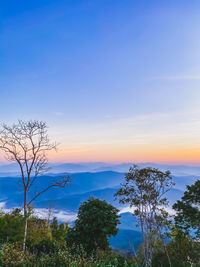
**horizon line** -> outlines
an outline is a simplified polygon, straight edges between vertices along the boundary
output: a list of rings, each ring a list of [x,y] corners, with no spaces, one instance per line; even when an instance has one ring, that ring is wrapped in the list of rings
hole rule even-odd
[[[200,167],[200,163],[178,163],[162,162],[158,162],[144,161],[140,162],[124,161],[117,162],[111,161],[68,161],[70,162],[64,161],[49,161],[48,164],[56,164],[54,165],[63,164],[96,164],[94,163],[103,164],[110,164],[114,165],[129,164],[135,165],[144,164],[160,165],[177,166],[181,166],[196,167]],[[3,166],[7,165],[18,164],[15,162],[0,162],[0,166],[5,165]]]

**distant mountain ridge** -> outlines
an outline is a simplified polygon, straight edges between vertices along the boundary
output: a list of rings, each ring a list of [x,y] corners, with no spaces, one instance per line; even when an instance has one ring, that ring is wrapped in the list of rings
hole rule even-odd
[[[67,173],[90,172],[114,171],[117,172],[128,172],[129,168],[134,164],[132,163],[120,163],[116,164],[112,163],[96,162],[82,162],[78,163],[50,163],[49,165],[51,169],[48,174],[55,174],[67,172]],[[163,171],[169,170],[171,171],[173,175],[179,176],[183,176],[194,175],[200,176],[200,166],[175,165],[164,164],[160,164],[148,162],[146,163],[133,163],[141,167],[151,167],[158,168]],[[16,177],[19,173],[19,169],[17,164],[13,163],[9,164],[0,164],[0,177],[6,176],[10,176],[15,175]]]
[[[113,195],[117,190],[124,179],[124,173],[110,171],[102,172],[89,173],[91,172],[74,173],[70,174],[72,180],[72,184],[63,189],[62,188],[58,188],[50,190],[42,195],[38,199],[34,204],[37,207],[42,208],[46,208],[50,202],[56,209],[68,210],[69,211],[76,212],[81,202],[86,200],[92,196],[104,199],[118,207],[120,206],[116,200],[115,202]],[[20,177],[0,177],[0,200],[6,202],[7,209],[14,206],[18,206],[22,205],[23,195],[23,191],[19,187],[18,181],[20,180]],[[174,188],[169,192],[167,194],[171,204],[182,196],[187,184],[190,185],[199,177],[191,176],[173,176],[173,179],[176,184]],[[41,176],[36,185],[33,189],[33,193],[44,188],[48,185],[60,175],[58,174],[52,175]]]

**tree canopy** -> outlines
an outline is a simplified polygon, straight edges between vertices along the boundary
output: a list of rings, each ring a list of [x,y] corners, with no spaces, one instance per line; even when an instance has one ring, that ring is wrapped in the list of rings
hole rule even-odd
[[[163,207],[167,206],[168,202],[165,196],[166,192],[170,190],[173,185],[172,179],[171,175],[169,171],[163,172],[157,169],[148,167],[149,168],[140,168],[135,165],[133,165],[125,176],[125,183],[120,185],[121,187],[114,196],[119,197],[119,202],[123,204],[128,204],[132,207],[134,207],[134,213],[138,218],[140,226],[142,232],[143,244],[143,262],[144,266],[151,266],[154,251],[153,244],[158,237],[163,240],[162,228],[167,226],[168,224],[167,218],[168,214]]]
[[[102,201],[98,199],[91,198],[82,204],[79,209],[78,213],[78,217],[75,222],[75,226],[69,230],[67,237],[67,242],[82,245],[86,252],[91,253],[89,252],[94,252],[98,249],[102,249],[104,250],[109,247],[108,238],[116,235],[118,231],[117,226],[120,223],[119,220],[118,210],[114,207],[106,202],[107,201]]]
[[[173,206],[173,208],[177,211],[177,215],[175,217],[175,221],[177,226],[186,232],[190,230],[194,230],[197,236],[200,237],[200,180],[197,180],[193,185],[189,186],[187,186],[187,190],[184,193],[184,195],[181,200],[178,200]]]

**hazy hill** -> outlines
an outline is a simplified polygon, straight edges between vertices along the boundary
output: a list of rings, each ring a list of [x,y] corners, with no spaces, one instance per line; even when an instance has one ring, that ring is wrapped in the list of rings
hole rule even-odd
[[[134,255],[134,250],[137,251],[142,239],[141,232],[136,231],[132,230],[125,229],[121,229],[115,237],[112,237],[109,239],[111,247],[116,250],[123,251],[121,252],[126,251],[126,253]]]
[[[55,164],[51,163],[50,165],[51,169],[50,173],[55,174],[67,172],[69,173],[88,172],[97,172],[110,171],[121,172],[123,173],[128,171],[130,167],[133,163],[124,163],[116,164],[100,162],[82,162],[80,163],[57,163]],[[148,162],[146,163],[134,163],[141,167],[146,167],[148,166],[158,168],[163,171],[167,170],[171,171],[173,175],[178,176],[192,176],[190,175],[200,176],[200,166],[173,165],[164,164],[160,164]],[[0,164],[0,176],[4,176],[17,175],[19,170],[18,165],[14,163],[10,164]]]
[[[120,205],[118,201],[114,199],[114,193],[116,192],[124,178],[124,172],[108,171],[92,172],[80,172],[80,171],[88,168],[87,164],[68,164],[56,165],[56,171],[62,170],[61,174],[50,174],[45,176],[41,176],[38,181],[37,186],[33,188],[33,192],[45,187],[62,174],[68,168],[68,170],[79,169],[79,171],[75,173],[69,173],[72,179],[72,183],[64,189],[60,188],[53,189],[40,196],[34,203],[36,210],[41,216],[45,216],[46,212],[44,209],[50,207],[55,209],[55,213],[58,217],[59,221],[73,221],[79,207],[82,202],[87,200],[89,197],[93,197],[108,201],[122,211],[121,215],[119,228],[120,230],[116,237],[111,237],[110,242],[111,246],[117,250],[125,250],[132,253],[133,246],[136,250],[141,240],[141,236],[140,229],[136,227],[136,219],[124,206]],[[8,175],[6,176],[1,173],[0,182],[0,203],[2,207],[5,204],[4,208],[10,209],[18,206],[22,207],[23,197],[23,192],[19,186],[20,178],[14,175]],[[186,186],[192,184],[199,177],[192,175],[173,176],[176,185],[167,195],[171,205],[182,196]],[[112,166],[107,165],[107,167],[101,163],[92,163],[89,167],[93,166],[94,170],[106,168],[112,168]],[[11,168],[7,170],[12,173],[16,172],[16,165],[10,164]],[[189,169],[181,166],[177,172],[182,173],[183,170],[188,171]],[[114,167],[116,168],[126,168],[129,166],[121,164]],[[5,166],[0,166],[0,171],[7,171]]]
[[[40,196],[40,198],[33,204],[37,207],[44,208],[49,206],[49,205],[53,206],[57,209],[69,210],[75,212],[78,208],[81,202],[85,201],[91,196],[100,198],[101,199],[105,199],[119,208],[120,207],[117,201],[115,201],[113,196],[120,184],[123,180],[125,174],[121,173],[108,171],[109,172],[89,173],[77,173],[71,174],[72,179],[72,183],[64,189],[60,188],[53,189]],[[20,179],[17,177],[0,177],[0,189],[1,187],[0,197],[1,201],[5,201],[8,207],[18,206],[22,204],[23,193],[18,183]],[[176,184],[175,188],[168,192],[167,196],[172,203],[181,197],[185,188],[186,184],[191,184],[197,179],[192,176],[182,176],[180,177],[173,177]],[[43,176],[39,179],[36,187],[33,187],[33,193],[38,190],[47,186],[51,181],[55,180],[57,176],[51,175]]]

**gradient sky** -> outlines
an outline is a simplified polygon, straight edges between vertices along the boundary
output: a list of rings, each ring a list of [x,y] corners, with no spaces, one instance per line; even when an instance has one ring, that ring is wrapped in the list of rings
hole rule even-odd
[[[44,120],[48,124],[51,137],[61,143],[58,153],[50,155],[52,161],[75,162],[79,161],[140,162],[148,161],[155,162],[200,164],[200,152],[200,1],[188,0],[67,0],[15,0],[8,1],[2,0],[0,11],[1,22],[0,29],[0,122],[12,123],[19,119],[27,120],[31,119]],[[0,162],[4,156],[0,154]]]

